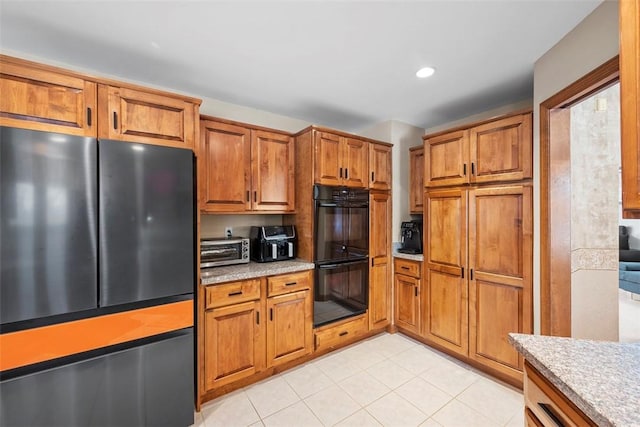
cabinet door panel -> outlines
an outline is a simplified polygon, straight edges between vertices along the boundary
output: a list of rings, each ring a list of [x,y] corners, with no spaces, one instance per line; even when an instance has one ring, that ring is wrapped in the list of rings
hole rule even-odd
[[[99,136],[104,138],[169,146],[190,149],[194,148],[196,108],[193,104],[180,99],[119,87],[99,85],[100,109]]]
[[[342,176],[344,172],[342,166],[341,140],[339,136],[323,132],[317,132],[315,135],[315,157],[316,161],[315,168],[315,183],[320,184],[337,186],[342,184]]]
[[[468,309],[467,300],[468,296],[467,281],[460,276],[431,269],[427,267],[426,273],[427,287],[427,306],[425,312],[425,336],[434,342],[461,354],[468,354]]]
[[[420,284],[420,280],[415,278],[399,274],[395,274],[395,293],[396,297],[395,312],[396,323],[398,327],[401,327],[418,334],[420,322],[420,306],[419,302]]]
[[[623,214],[625,218],[640,218],[640,0],[626,0],[619,2],[620,8],[619,16],[620,34],[620,89],[621,111],[622,185],[623,190],[622,195]]]
[[[462,275],[461,269],[466,263],[466,231],[467,227],[466,216],[466,200],[467,196],[465,190],[451,190],[449,191],[435,191],[426,193],[427,205],[427,220],[425,230],[428,237],[425,250],[427,262],[457,268]]]
[[[470,352],[472,357],[478,359],[487,359],[512,368],[522,370],[521,358],[518,353],[508,341],[508,333],[513,332],[522,333],[522,293],[522,288],[515,286],[506,286],[476,279],[471,287],[470,304]]]
[[[369,197],[369,254],[372,264],[369,268],[369,323],[370,329],[380,328],[389,324],[391,319],[391,268],[390,264],[391,238],[390,232],[391,222],[391,195],[387,192],[372,192]]]
[[[531,114],[529,113],[499,120],[470,129],[470,140],[471,182],[513,181],[532,177],[532,147]]]
[[[292,211],[295,207],[295,190],[294,186],[295,158],[293,138],[287,135],[271,132],[252,130],[252,144],[251,154],[252,158],[252,186],[253,190],[252,201],[252,209],[264,211]]]
[[[0,82],[0,125],[35,130],[57,132],[81,136],[97,136],[97,114],[96,110],[97,94],[97,87],[96,83],[79,78],[40,69],[23,64],[16,64],[3,61],[1,65]]]
[[[469,239],[470,297],[469,302],[470,356],[487,365],[510,374],[522,369],[522,359],[508,342],[508,332],[532,333],[532,205],[531,186],[513,185],[515,186],[493,187],[471,190],[469,196]]]
[[[426,229],[428,237],[425,241],[425,276],[426,294],[423,300],[425,306],[424,311],[423,331],[426,338],[436,343],[461,354],[468,354],[468,286],[466,265],[467,261],[467,191],[462,189],[427,191],[425,197]]]
[[[424,147],[410,150],[409,177],[409,195],[410,211],[411,213],[422,214],[424,207],[424,164],[425,160],[424,151]]]
[[[368,142],[362,140],[351,138],[343,138],[343,160],[342,165],[344,168],[343,178],[344,176],[344,186],[363,188],[367,186],[369,169],[369,165]]]
[[[391,275],[390,268],[390,264],[386,262],[380,262],[369,269],[369,306],[368,310],[369,314],[369,329],[375,329],[387,326],[390,322],[390,315],[391,297],[389,279]]]
[[[391,147],[381,144],[375,144],[371,143],[369,146],[369,160],[370,178],[369,189],[387,190],[391,190],[392,172]]]
[[[245,303],[205,311],[205,389],[209,390],[251,375],[264,368],[264,336],[260,316],[260,301]]]
[[[246,128],[212,121],[202,121],[200,134],[201,144],[199,149],[200,167],[199,171],[201,198],[201,209],[208,212],[239,212],[251,209],[250,181],[251,149],[250,130]]]
[[[267,325],[267,356],[268,366],[274,366],[292,360],[310,353],[312,348],[312,302],[309,290],[267,298],[267,307],[269,318]]]
[[[425,140],[425,186],[430,187],[460,185],[469,181],[470,167],[468,163],[468,147],[469,135],[468,131],[457,131]]]

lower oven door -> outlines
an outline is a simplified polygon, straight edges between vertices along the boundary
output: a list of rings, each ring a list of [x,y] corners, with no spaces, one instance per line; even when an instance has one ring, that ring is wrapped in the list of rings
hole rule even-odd
[[[317,264],[316,269],[316,276],[314,300],[314,326],[319,326],[366,312],[368,305],[368,257],[361,260],[327,264]]]

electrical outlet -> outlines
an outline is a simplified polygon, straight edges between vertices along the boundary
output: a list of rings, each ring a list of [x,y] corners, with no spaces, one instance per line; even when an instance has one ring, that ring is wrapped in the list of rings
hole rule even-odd
[[[233,231],[232,227],[225,227],[225,235],[227,238],[231,238],[232,237]]]

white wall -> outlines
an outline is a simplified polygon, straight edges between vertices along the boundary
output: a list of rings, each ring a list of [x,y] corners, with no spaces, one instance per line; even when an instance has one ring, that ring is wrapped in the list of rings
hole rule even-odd
[[[553,47],[536,61],[534,69],[534,183],[534,328],[536,333],[540,333],[540,170],[540,140],[539,105],[548,98],[613,57],[618,54],[618,3],[614,1],[605,1]],[[575,302],[592,308],[589,318],[573,318],[573,323],[601,321],[607,324],[613,324],[613,315],[617,316],[617,301],[598,301],[599,295],[589,293],[586,285],[581,293],[574,295]]]

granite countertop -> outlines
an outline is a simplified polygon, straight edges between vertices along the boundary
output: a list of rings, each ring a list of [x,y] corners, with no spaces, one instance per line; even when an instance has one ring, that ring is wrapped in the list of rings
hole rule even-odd
[[[395,249],[393,252],[393,257],[411,260],[416,261],[420,261],[420,262],[424,261],[424,255],[422,254],[408,254],[399,252]]]
[[[292,260],[262,263],[251,262],[247,264],[239,264],[219,267],[215,267],[201,270],[201,284],[206,285],[212,285],[226,282],[249,279],[259,277],[283,274],[314,269],[315,265],[310,262],[296,259]]]
[[[586,340],[534,335],[510,334],[509,341],[525,358],[530,363],[599,426],[625,426],[640,425],[640,343],[624,343]]]

